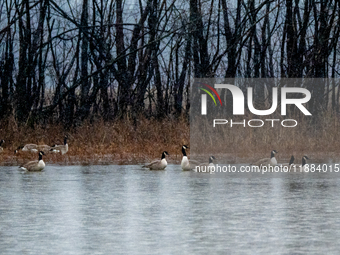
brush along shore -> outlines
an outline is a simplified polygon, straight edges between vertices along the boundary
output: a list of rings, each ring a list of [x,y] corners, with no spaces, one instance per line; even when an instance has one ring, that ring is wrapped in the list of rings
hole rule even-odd
[[[3,150],[0,154],[0,165],[16,165],[28,160],[36,160],[36,154],[27,152],[20,152],[14,155],[14,150],[18,147],[29,143],[53,145],[58,144],[63,144],[63,139],[66,133],[68,137],[69,151],[64,155],[49,153],[43,159],[48,164],[60,164],[64,165],[85,164],[137,164],[160,158],[162,151],[167,150],[170,155],[167,160],[169,164],[179,164],[182,157],[181,150],[182,144],[190,144],[190,131],[195,133],[195,127],[190,127],[189,123],[185,118],[157,120],[144,118],[140,118],[135,126],[132,121],[122,120],[109,123],[102,121],[91,123],[85,123],[77,127],[65,130],[62,125],[53,125],[37,126],[33,128],[19,127],[11,123],[2,122],[0,129],[0,139],[4,139]],[[325,116],[324,120],[320,120],[318,128],[314,128],[306,121],[300,121],[299,128],[285,129],[276,129],[255,130],[246,128],[225,130],[219,134],[213,142],[213,146],[209,146],[204,140],[196,142],[205,145],[195,149],[195,153],[214,155],[218,161],[227,162],[231,164],[250,163],[260,158],[269,157],[272,149],[279,151],[277,158],[279,163],[287,163],[291,155],[295,155],[295,163],[300,163],[302,156],[307,154],[313,162],[340,162],[340,124],[338,118]],[[192,153],[189,149],[189,158]],[[202,158],[202,162],[208,161]]]

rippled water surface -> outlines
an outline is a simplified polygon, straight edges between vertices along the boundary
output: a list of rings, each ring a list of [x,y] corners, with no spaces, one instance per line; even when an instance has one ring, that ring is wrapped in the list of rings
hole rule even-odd
[[[163,171],[152,171],[144,170],[139,166],[47,166],[43,173],[23,173],[15,167],[0,167],[0,254],[308,254],[340,254],[340,178],[311,178],[297,174],[288,175],[284,178],[244,177],[231,177],[226,174],[207,174],[181,171],[180,166],[170,165]]]

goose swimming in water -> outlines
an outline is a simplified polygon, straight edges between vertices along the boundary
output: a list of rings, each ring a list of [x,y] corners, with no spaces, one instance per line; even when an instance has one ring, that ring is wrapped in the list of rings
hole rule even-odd
[[[215,167],[214,163],[213,162],[216,158],[214,156],[210,156],[209,159],[209,163],[203,163],[198,166],[197,165],[194,169],[195,172],[200,172],[207,173],[211,172],[211,169]]]
[[[304,171],[306,168],[307,160],[309,160],[309,159],[306,155],[302,157],[302,164],[298,164],[294,165],[295,166],[291,169],[296,169],[293,171],[300,172],[304,172]]]
[[[263,166],[275,166],[277,165],[277,161],[275,157],[275,156],[278,152],[276,150],[272,150],[271,153],[271,157],[269,158],[265,158],[261,159],[251,165],[255,165],[261,168]]]
[[[189,160],[186,153],[186,149],[190,148],[186,145],[183,145],[182,148],[182,153],[183,155],[181,163],[182,170],[191,170],[195,169],[196,165],[197,166],[201,164],[197,161],[193,160]]]
[[[45,164],[42,158],[42,155],[45,155],[43,151],[40,151],[39,153],[39,157],[38,161],[31,161],[20,166],[19,168],[20,168],[27,171],[42,171],[44,169],[45,165]]]
[[[280,165],[283,167],[288,167],[289,171],[294,165],[294,161],[295,159],[293,155],[292,155],[290,159],[289,163],[284,163]]]
[[[143,166],[145,168],[149,168],[151,170],[164,170],[166,167],[167,166],[166,155],[169,155],[167,151],[163,151],[162,155],[161,160],[157,160],[152,162],[148,164]]]

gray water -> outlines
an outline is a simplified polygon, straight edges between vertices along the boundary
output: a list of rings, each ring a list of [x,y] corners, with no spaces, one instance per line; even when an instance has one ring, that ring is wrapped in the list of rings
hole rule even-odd
[[[163,171],[152,171],[144,170],[139,166],[46,166],[45,171],[40,173],[26,173],[19,171],[17,167],[0,167],[0,254],[7,254],[339,254],[340,248],[340,178],[311,178],[297,174],[288,175],[284,178],[232,178],[226,174],[214,175],[181,171],[180,166],[170,165]]]

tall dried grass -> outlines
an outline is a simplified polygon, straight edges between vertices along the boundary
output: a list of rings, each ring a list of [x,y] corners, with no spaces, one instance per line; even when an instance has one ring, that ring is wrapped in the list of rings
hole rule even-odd
[[[297,162],[301,162],[302,155],[307,155],[315,162],[327,162],[340,159],[340,119],[338,115],[331,113],[326,113],[319,117],[305,117],[297,116],[288,118],[297,120],[298,126],[290,128],[282,127],[279,122],[275,122],[274,127],[271,127],[271,123],[265,121],[265,125],[260,128],[238,125],[231,127],[229,123],[225,125],[218,125],[212,129],[212,120],[208,120],[204,123],[190,125],[192,153],[198,156],[209,154],[224,157],[224,161],[235,162],[251,162],[256,159],[270,156],[270,152],[274,149],[280,153],[278,155],[279,161],[288,163],[291,155],[295,156]],[[270,119],[267,117],[263,118],[258,116],[246,116],[241,118],[233,118],[233,121],[238,121],[254,119]],[[277,116],[271,118],[280,119],[284,118]]]
[[[237,125],[231,128],[227,125],[220,125],[213,129],[214,135],[206,135],[210,130],[211,122],[198,125],[193,124],[190,128],[186,118],[157,120],[144,118],[140,118],[135,126],[131,120],[122,120],[109,123],[102,121],[98,121],[94,123],[84,123],[80,126],[66,131],[62,125],[35,126],[34,128],[20,127],[12,120],[2,121],[0,128],[0,138],[5,140],[4,149],[0,156],[0,164],[7,165],[19,164],[25,161],[38,158],[36,154],[22,152],[14,156],[14,151],[18,146],[30,143],[53,145],[54,144],[62,144],[64,135],[67,134],[69,138],[69,152],[64,155],[49,153],[44,160],[48,163],[71,164],[130,164],[143,163],[160,157],[163,150],[169,151],[170,156],[168,162],[173,163],[179,163],[181,159],[181,145],[191,143],[189,154],[211,154],[220,159],[225,156],[229,163],[243,163],[250,162],[256,159],[269,156],[272,149],[279,151],[278,158],[281,162],[288,162],[291,155],[295,156],[296,162],[300,162],[303,155],[308,155],[314,162],[321,162],[340,159],[340,119],[338,115],[327,113],[320,117],[317,122],[312,123],[310,118],[304,117],[292,118],[298,120],[298,126],[294,128],[283,128],[277,121],[273,129],[268,122],[262,128],[254,128]],[[246,120],[260,117],[244,116]],[[234,118],[234,121],[240,121],[244,118]]]
[[[0,155],[2,164],[18,164],[25,160],[38,158],[34,153],[21,152],[14,156],[14,150],[19,146],[29,143],[53,145],[56,144],[63,144],[64,134],[68,135],[69,152],[64,155],[50,153],[44,157],[45,162],[65,164],[109,164],[113,163],[128,164],[142,163],[155,158],[159,158],[164,150],[168,151],[171,155],[170,160],[179,160],[181,152],[181,145],[189,142],[189,124],[184,118],[174,119],[165,119],[161,121],[151,119],[141,118],[135,126],[131,120],[123,120],[110,123],[100,121],[93,123],[83,123],[81,126],[65,131],[62,125],[35,126],[34,128],[18,127],[14,121],[7,121],[0,129],[1,139],[5,139],[4,150]]]

